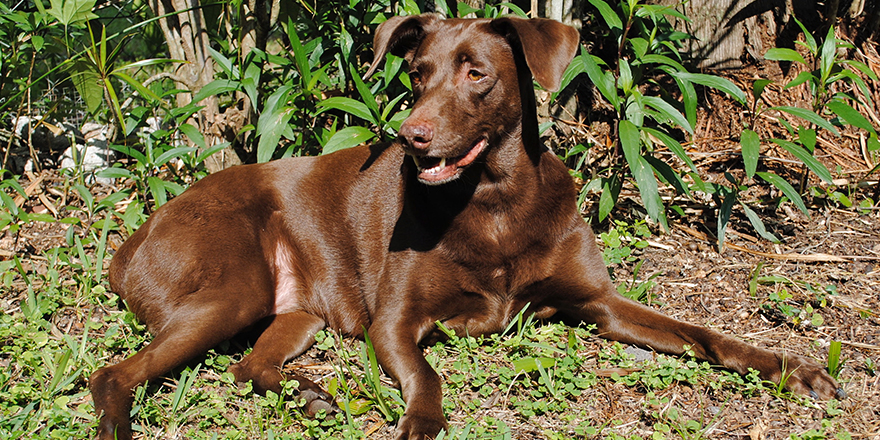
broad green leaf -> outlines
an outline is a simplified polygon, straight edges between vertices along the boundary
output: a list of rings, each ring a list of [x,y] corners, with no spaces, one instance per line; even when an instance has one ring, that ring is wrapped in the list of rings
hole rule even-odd
[[[719,90],[729,95],[735,99],[741,104],[745,104],[746,100],[745,93],[731,81],[721,77],[713,75],[684,72],[678,72],[673,75],[694,83]]]
[[[737,192],[733,190],[724,191],[722,204],[719,208],[717,227],[717,237],[719,250],[723,249],[725,239],[726,231],[734,204],[737,200]]]
[[[231,78],[238,78],[237,69],[234,65],[232,61],[227,58],[219,52],[209,46],[208,49],[211,56],[217,64],[225,73],[225,74]]]
[[[92,64],[82,60],[78,60],[72,64],[70,69],[73,73],[69,76],[80,96],[86,104],[87,111],[92,114],[103,104],[104,90],[101,84],[101,77]]]
[[[758,134],[751,130],[743,130],[740,141],[744,164],[744,167],[748,177],[751,178],[755,175],[760,152],[760,140]]]
[[[631,171],[637,183],[642,201],[649,216],[661,224],[664,230],[668,230],[663,203],[658,190],[657,182],[652,169],[646,160],[641,156],[641,146],[639,129],[630,120],[621,120],[619,124],[619,135],[622,148]]]
[[[197,103],[210,96],[217,95],[237,90],[241,83],[238,81],[227,79],[217,79],[212,81],[200,89],[193,97],[193,103]]]
[[[621,19],[608,3],[602,0],[588,0],[599,12],[603,19],[611,30],[614,31],[622,32],[623,28],[623,24]]]
[[[116,178],[128,178],[132,177],[132,173],[128,170],[124,168],[112,167],[97,171],[95,174],[97,177]]]
[[[673,186],[678,193],[684,194],[690,196],[690,190],[688,185],[674,169],[667,163],[657,158],[650,155],[645,155],[644,157],[654,170],[656,175],[662,179],[666,183]]]
[[[794,16],[791,16],[794,20],[801,29],[804,35],[806,42],[804,45],[809,49],[812,54],[816,55],[818,52],[818,46],[816,41],[811,32]]]
[[[257,149],[257,160],[259,163],[268,162],[272,157],[277,147],[282,134],[285,130],[289,121],[293,114],[294,109],[286,105],[293,86],[285,85],[278,88],[267,100],[258,120],[256,134],[259,138]]]
[[[797,62],[802,64],[806,64],[806,62],[802,55],[793,49],[787,48],[771,48],[765,53],[764,58],[768,60],[780,61]]]
[[[759,235],[768,240],[774,243],[778,243],[781,241],[771,233],[767,231],[763,222],[757,213],[756,213],[745,204],[741,203],[743,210],[753,227]]]
[[[624,58],[619,60],[619,76],[617,84],[619,89],[623,91],[625,95],[628,94],[633,87],[633,75],[630,66],[629,62]]]
[[[614,107],[616,111],[620,112],[620,98],[617,91],[615,78],[611,72],[603,71],[599,65],[602,60],[588,53],[582,46],[580,58],[583,62],[584,71],[586,72],[590,80],[597,88],[605,99]]]
[[[537,370],[539,363],[544,368],[550,368],[556,364],[556,359],[545,357],[527,357],[515,360],[512,363],[517,373],[529,373]]]
[[[803,127],[799,125],[798,130],[798,139],[800,143],[810,154],[814,154],[817,137],[816,134],[816,130]]]
[[[600,196],[599,205],[599,221],[604,221],[616,204],[618,198],[620,187],[615,176],[610,179],[603,179],[602,191]]]
[[[831,123],[823,118],[821,116],[810,110],[798,107],[790,106],[777,106],[770,109],[784,112],[798,117],[812,123],[829,131],[839,137],[839,133]]]
[[[835,63],[836,53],[836,39],[834,33],[834,27],[830,25],[821,49],[820,58],[820,66],[821,78],[823,82],[827,80]]]
[[[464,2],[458,2],[457,9],[458,17],[463,18],[470,14],[474,14],[482,10],[473,7]]]
[[[796,78],[791,81],[784,86],[784,91],[790,88],[795,87],[813,79],[813,73],[808,71],[803,71],[796,76]]]
[[[646,64],[651,63],[671,66],[677,71],[681,72],[685,72],[688,70],[678,62],[668,57],[663,55],[653,54],[648,54],[642,57],[641,57],[633,62],[634,66],[638,61],[638,64]]]
[[[357,146],[371,139],[377,135],[365,127],[355,126],[350,126],[340,130],[331,137],[323,149],[322,154],[329,154],[341,150]]]
[[[823,180],[828,183],[832,183],[833,178],[829,170],[807,151],[796,144],[792,142],[779,139],[770,139],[770,141],[780,146],[803,162],[807,167]]]
[[[45,11],[57,19],[63,26],[68,26],[81,22],[100,18],[90,11],[95,7],[96,0],[50,0],[51,8]]]
[[[841,119],[848,124],[862,129],[870,133],[877,134],[877,132],[871,123],[859,112],[849,105],[841,101],[836,100],[832,100],[825,105]]]
[[[153,196],[156,206],[160,207],[167,202],[167,197],[165,189],[165,182],[159,178],[155,176],[149,176],[147,181],[150,191]]]
[[[179,126],[180,131],[186,135],[190,140],[200,147],[204,149],[206,145],[204,137],[197,128],[190,124],[184,123]]]
[[[375,119],[367,105],[362,102],[346,97],[331,97],[318,103],[317,106],[319,111],[324,111],[328,109],[333,109],[340,110],[372,123],[376,123]]]
[[[164,104],[161,98],[151,90],[138,81],[133,78],[126,73],[122,72],[115,72],[114,75],[127,83],[140,93],[143,98],[148,99],[160,105]]]
[[[661,98],[652,96],[643,96],[642,101],[650,107],[656,110],[663,117],[670,120],[677,125],[683,128],[689,133],[693,134],[693,128],[685,117],[672,105]]]
[[[760,79],[754,81],[752,90],[753,92],[753,96],[756,101],[760,99],[766,86],[772,83],[772,81],[767,79]]]
[[[174,158],[178,158],[196,150],[198,150],[194,147],[177,147],[168,150],[164,152],[155,159],[154,166],[161,166],[169,161]]]
[[[311,70],[305,50],[302,45],[301,41],[296,31],[296,25],[291,19],[288,22],[287,32],[297,69],[301,76],[303,85],[309,84],[311,77]]]
[[[764,180],[778,188],[796,207],[808,217],[811,217],[801,197],[792,185],[776,174],[768,172],[756,172],[756,174]]]
[[[366,120],[368,120],[376,125],[381,125],[377,118],[380,113],[375,95],[370,90],[363,81],[360,76],[355,65],[353,63],[350,67],[351,71],[352,79],[355,84],[356,89],[357,89],[362,100],[370,111],[372,115],[376,115]]]
[[[199,155],[196,159],[196,163],[202,163],[206,159],[217,152],[225,148],[230,145],[230,142],[222,142],[205,149]]]
[[[656,129],[644,127],[642,131],[646,132],[660,140],[665,145],[680,159],[687,164],[690,169],[695,173],[697,173],[696,167],[679,142],[666,133]]]

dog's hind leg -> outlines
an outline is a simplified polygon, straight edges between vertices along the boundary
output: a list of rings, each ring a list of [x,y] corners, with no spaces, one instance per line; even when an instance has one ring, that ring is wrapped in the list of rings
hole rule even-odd
[[[306,402],[305,409],[313,417],[320,409],[333,410],[333,399],[315,383],[301,376],[281,373],[281,367],[284,362],[301,354],[314,344],[316,333],[325,327],[325,321],[321,318],[303,311],[274,315],[270,323],[257,340],[251,353],[238,363],[229,367],[239,383],[253,380],[254,390],[261,394],[269,390],[280,394],[282,390],[281,380],[297,380],[300,397],[305,398]]]
[[[242,305],[239,297],[221,292],[210,292],[202,291],[187,298],[187,302],[176,307],[157,332],[156,337],[149,345],[133,356],[115,365],[102,368],[93,373],[90,378],[90,387],[96,411],[100,418],[97,437],[102,440],[131,438],[129,415],[133,398],[133,388],[157,378],[178,366],[200,355],[225,340],[230,338],[259,319],[264,310],[255,304],[251,308]]]

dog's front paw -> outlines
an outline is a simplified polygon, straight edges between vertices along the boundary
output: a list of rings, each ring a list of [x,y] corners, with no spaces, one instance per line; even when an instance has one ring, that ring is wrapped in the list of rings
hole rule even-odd
[[[806,357],[776,352],[774,354],[778,367],[767,379],[771,380],[776,383],[782,383],[786,389],[792,392],[824,400],[835,398],[841,399],[846,397],[846,393],[836,380],[828,374],[827,370],[820,364]]]
[[[432,439],[436,437],[440,431],[448,426],[445,419],[441,415],[439,418],[423,416],[416,414],[411,415],[406,414],[399,420],[395,435],[395,440],[423,440]]]

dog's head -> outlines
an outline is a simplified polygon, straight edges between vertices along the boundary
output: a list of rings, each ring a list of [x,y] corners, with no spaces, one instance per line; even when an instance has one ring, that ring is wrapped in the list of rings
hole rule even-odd
[[[559,88],[562,75],[578,48],[578,32],[573,28],[549,19],[524,19],[508,17],[491,20],[442,19],[433,13],[406,17],[393,17],[380,25],[374,38],[375,58],[367,74],[371,75],[388,52],[407,59],[415,101],[411,115],[402,124],[398,139],[418,169],[418,180],[425,184],[438,185],[457,179],[465,168],[481,160],[498,144],[521,141],[524,105],[529,118],[534,119],[532,75],[543,88],[554,91]]]

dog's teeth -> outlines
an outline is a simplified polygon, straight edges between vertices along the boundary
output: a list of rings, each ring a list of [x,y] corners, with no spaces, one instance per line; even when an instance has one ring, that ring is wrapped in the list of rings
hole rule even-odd
[[[416,166],[419,170],[422,170],[422,168],[417,157],[413,156],[412,157],[412,158]]]
[[[446,167],[446,158],[441,158],[440,164],[439,164],[437,168],[440,169],[442,169]]]

